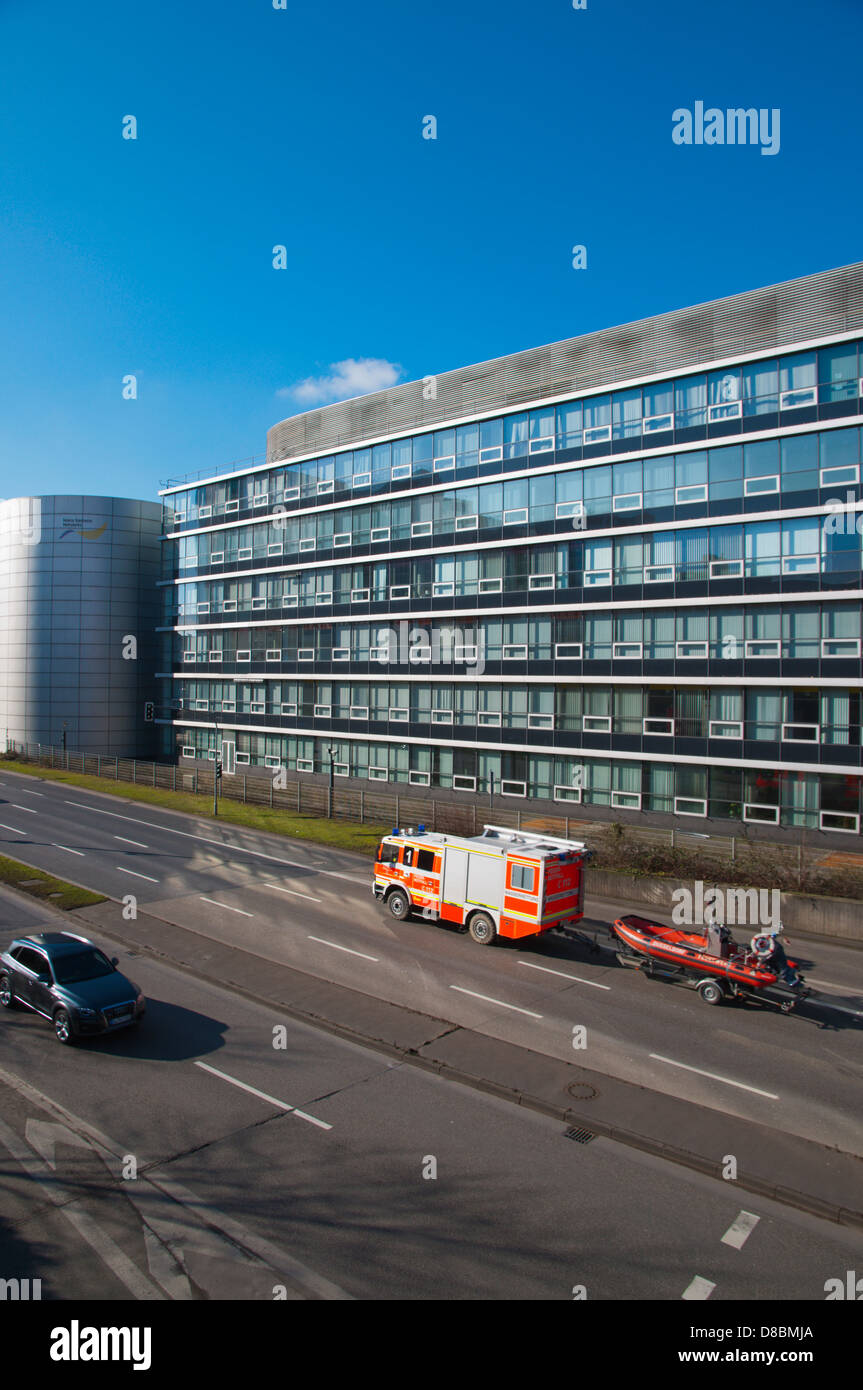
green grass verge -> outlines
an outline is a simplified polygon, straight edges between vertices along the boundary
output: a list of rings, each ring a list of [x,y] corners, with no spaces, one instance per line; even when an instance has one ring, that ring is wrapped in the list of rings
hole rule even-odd
[[[0,883],[12,887],[37,899],[49,901],[55,906],[67,910],[97,904],[107,900],[104,896],[66,882],[40,870],[0,855]]]
[[[358,825],[354,823],[300,815],[284,810],[248,804],[225,798],[220,799],[218,821],[356,852],[373,858],[382,835],[388,833],[392,826]],[[212,796],[158,788],[40,767],[34,764],[0,758],[0,768],[88,789],[124,799],[190,813],[212,821]]]

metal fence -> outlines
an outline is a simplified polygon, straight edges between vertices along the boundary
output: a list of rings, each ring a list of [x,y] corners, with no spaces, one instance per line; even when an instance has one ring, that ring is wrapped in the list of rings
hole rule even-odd
[[[480,831],[486,822],[582,840],[589,845],[607,837],[614,813],[605,821],[542,813],[526,808],[506,806],[498,797],[491,806],[486,798],[467,800],[462,804],[433,797],[361,787],[334,787],[300,778],[288,782],[285,771],[265,770],[221,776],[218,798],[310,817],[327,817],[381,829],[424,825],[431,830],[467,835]],[[214,772],[208,769],[86,753],[52,746],[7,741],[7,754],[18,755],[40,766],[130,784],[205,797],[213,801]],[[825,860],[825,847],[806,845],[803,836],[797,845],[744,837],[707,834],[679,829],[628,824],[623,828],[627,843],[640,848],[691,849],[701,858],[719,865],[766,852],[797,871]],[[829,859],[851,865],[862,856],[834,851]]]

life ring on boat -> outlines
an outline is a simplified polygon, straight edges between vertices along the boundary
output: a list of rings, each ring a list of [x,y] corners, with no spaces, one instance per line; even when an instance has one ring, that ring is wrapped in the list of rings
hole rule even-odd
[[[756,934],[751,940],[750,944],[752,952],[760,958],[767,958],[772,953],[774,946],[774,940],[772,936],[761,934]]]

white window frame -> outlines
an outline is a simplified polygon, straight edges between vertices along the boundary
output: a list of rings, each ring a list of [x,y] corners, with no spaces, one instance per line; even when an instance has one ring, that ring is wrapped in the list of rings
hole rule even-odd
[[[333,600],[333,595],[332,591],[318,591],[315,595],[315,605],[318,606],[332,604]]]
[[[196,606],[196,612],[199,614],[206,614],[210,612],[210,605],[209,601],[199,601]]]
[[[585,570],[583,573],[583,579],[584,587],[603,587],[612,585],[612,570],[610,569]]]
[[[254,493],[252,499],[252,507],[260,507],[268,505],[269,501],[269,495],[266,491],[262,493]]]
[[[708,406],[708,424],[718,423],[728,419],[742,418],[742,400],[734,401],[717,403]]]
[[[246,663],[251,661],[251,649],[237,649],[235,659],[237,663]]]
[[[744,660],[755,660],[766,659],[777,660],[781,659],[782,647],[781,639],[746,639],[744,643]],[[753,652],[751,648],[770,646],[776,649],[772,652]]]
[[[216,564],[224,564],[224,550],[220,551],[211,552],[209,562],[211,565]]]
[[[499,786],[500,790],[500,795],[522,798],[527,797],[527,784],[524,782],[505,779],[501,779]]]
[[[333,478],[328,480],[322,480],[317,482],[317,495],[321,495],[332,494],[334,490],[334,482]]]
[[[781,568],[783,575],[806,574],[819,573],[821,568],[821,554],[808,554],[804,555],[783,556]],[[808,562],[806,566],[801,568],[804,562]]]
[[[236,512],[239,510],[239,499],[228,499],[224,505],[224,510],[226,514]]]
[[[554,590],[556,586],[556,575],[552,573],[544,574],[533,574],[528,577],[528,590]]]
[[[709,640],[680,640],[675,642],[675,660],[704,660],[709,658]],[[685,649],[699,648],[698,652]]]
[[[467,775],[453,775],[452,783],[454,791],[459,791],[476,792],[476,777],[472,777]]]
[[[389,781],[389,769],[377,765],[369,765],[367,771],[368,780],[385,781]]]
[[[194,710],[198,712],[205,712],[209,711],[209,699],[196,699],[193,703]]]
[[[409,784],[415,785],[430,786],[430,773],[417,770],[409,770]]]
[[[861,655],[861,638],[822,638],[821,643],[821,659],[859,659]],[[847,645],[852,644],[853,652],[840,652],[825,650],[837,644]]]
[[[433,458],[433,473],[448,471],[455,468],[455,455]]]
[[[242,751],[237,751],[235,754],[235,763],[238,764],[246,765],[250,764],[250,753]]]
[[[212,517],[212,505],[208,504],[198,506],[198,519],[207,519]]]
[[[223,652],[219,649],[213,649],[208,654],[208,662],[216,664],[221,663],[223,658]]]
[[[477,660],[477,644],[454,644],[453,649],[453,662],[460,664],[474,664]]]
[[[441,724],[452,725],[454,722],[454,711],[451,709],[437,709],[433,708],[431,711],[431,724]]]
[[[640,811],[642,803],[642,792],[630,792],[618,789],[613,789],[611,793],[611,804],[612,808],[623,809],[627,809]]]
[[[743,818],[744,822],[779,824],[780,818],[780,807],[753,803],[744,803],[743,810]],[[775,813],[770,816],[755,814],[751,812],[770,812]]]
[[[675,426],[675,416],[674,412],[666,412],[661,414],[642,418],[642,434],[645,435],[660,432],[667,432],[673,430]]]
[[[316,538],[310,537],[299,539],[298,546],[298,552],[305,553],[314,552],[316,549]]]
[[[797,409],[819,404],[818,386],[814,385],[809,387],[793,388],[779,393],[779,410],[783,411]],[[794,400],[790,398],[807,395],[808,399]]]
[[[502,526],[517,525],[523,525],[528,523],[529,515],[529,507],[521,507],[523,508],[504,509],[502,516]]]
[[[503,450],[502,446],[491,446],[479,451],[479,464],[501,461],[503,457]]]
[[[555,442],[555,435],[539,436],[529,440],[528,454],[549,452],[554,450]]]
[[[744,497],[772,495],[780,492],[780,476],[774,474],[744,479]],[[770,483],[774,486],[757,488],[752,485],[761,483]]]
[[[388,542],[391,536],[391,528],[387,526],[370,528],[370,544],[378,544]]]
[[[708,484],[695,484],[675,486],[675,505],[682,505],[704,503],[708,502]],[[687,496],[682,494],[698,493],[698,496]]]
[[[192,758],[197,758],[197,749],[192,745],[183,745],[181,751],[181,756]]]
[[[643,566],[643,583],[673,582],[675,578],[675,566],[672,564],[656,565]]]
[[[819,814],[819,828],[823,830],[855,834],[860,834],[860,815],[856,813],[847,813],[822,810]],[[825,817],[832,817],[839,820],[851,821],[853,825],[825,824]]]
[[[590,446],[598,443],[610,441],[612,436],[612,428],[610,424],[609,425],[586,427],[583,431],[583,440],[584,446]]]
[[[284,490],[282,500],[286,503],[292,501],[300,500],[300,490],[299,485],[295,487],[287,488]]]
[[[196,651],[187,651],[189,650],[183,652],[183,660],[184,664],[195,664],[197,657]]]
[[[551,713],[528,712],[527,728],[554,730],[555,726],[555,716]]]
[[[781,728],[781,741],[805,743],[811,745],[817,745],[821,743],[821,730],[820,725],[795,722],[791,723],[782,723]],[[814,737],[799,737],[799,733],[804,730],[813,732]]]
[[[432,587],[432,597],[435,598],[453,596],[455,591],[454,581],[434,581]]]
[[[366,472],[352,475],[352,488],[354,489],[371,486],[371,472]]]
[[[315,648],[313,647],[297,648],[297,662],[313,662],[315,659]]]
[[[237,599],[224,599],[222,605],[222,613],[237,612]]]
[[[236,702],[233,700],[221,700],[221,712],[234,713],[236,710]]]
[[[406,707],[388,707],[388,722],[409,722],[410,718],[410,710]]]
[[[391,480],[396,481],[411,478],[412,474],[412,463],[406,463],[408,464],[391,465]]]
[[[582,731],[589,733],[612,733],[612,720],[611,716],[602,716],[582,714]],[[595,727],[600,724],[603,727]]]
[[[480,727],[501,727],[502,721],[502,716],[500,711],[494,711],[482,710],[477,712],[477,725]]]
[[[364,589],[351,589],[350,598],[351,603],[369,602],[370,589],[366,588]]]
[[[859,464],[838,465],[823,467],[819,470],[819,483],[822,488],[831,486],[852,485],[858,484],[860,480],[860,468]],[[844,475],[851,474],[851,476],[827,477],[833,474],[840,474]]]
[[[612,648],[612,660],[643,660],[643,642],[632,642],[625,641],[621,642],[614,642]],[[620,649],[627,649],[625,652]]]
[[[710,720],[708,727],[708,738],[717,738],[741,740],[744,738],[744,725],[742,720]],[[737,729],[735,733],[724,732],[720,733],[720,729],[726,730],[732,728]]]
[[[350,647],[346,646],[340,646],[331,648],[331,661],[350,661]]]
[[[411,538],[433,535],[433,524],[431,521],[411,522]]]
[[[555,519],[579,519],[583,518],[585,514],[583,501],[564,501],[555,503]]]
[[[502,588],[503,582],[501,577],[492,577],[488,578],[480,578],[478,581],[478,593],[482,594],[496,592],[502,592]]]
[[[410,585],[399,585],[397,586],[390,586],[389,593],[390,601],[409,600],[411,596],[411,592]]]
[[[369,706],[350,705],[349,710],[349,720],[363,720],[368,721],[369,717]]]
[[[642,729],[643,735],[654,736],[669,736],[673,737],[675,733],[675,722],[673,718],[657,717],[644,717],[642,723],[643,727]],[[668,726],[661,728],[649,727],[648,726],[661,725]]]
[[[314,769],[314,762],[310,759],[297,759],[296,764],[296,769],[298,773],[313,773]]]
[[[612,495],[612,508],[613,512],[627,511],[632,510],[641,510],[643,505],[643,495],[640,491],[631,493]]]
[[[527,661],[527,644],[502,644],[502,655],[501,659],[505,661]]]
[[[297,717],[297,713],[298,707],[296,702],[281,702],[280,707],[280,715],[284,717]]]
[[[581,804],[583,788],[579,786],[554,785],[553,790],[553,800],[559,802],[567,802]]]
[[[313,718],[318,719],[332,719],[332,705],[316,704],[313,707]]]
[[[259,700],[252,700],[249,704],[249,714],[266,714],[266,708],[265,701]]]
[[[350,777],[350,768],[349,763],[340,761],[333,761],[333,775],[336,777]]]
[[[455,531],[462,531],[478,529],[478,515],[465,515],[455,517]]]
[[[709,562],[709,575],[710,579],[744,578],[744,563],[743,559],[731,559],[729,560],[715,560]],[[731,566],[736,567],[732,573],[725,573],[721,574],[717,572],[720,568],[726,570]]]
[[[706,818],[708,807],[706,799],[674,796],[674,814],[684,816]],[[683,809],[685,806],[702,808],[697,810],[689,809]]]
[[[267,548],[267,556],[279,556],[283,554],[283,543],[279,542],[268,543]]]
[[[282,659],[282,651],[280,647],[279,649],[265,649],[265,661],[270,662],[280,662]]]
[[[333,548],[341,548],[350,547],[352,543],[352,532],[333,533]]]
[[[282,607],[293,608],[297,608],[299,604],[299,596],[296,594],[282,594]]]
[[[250,600],[250,610],[252,611],[265,609],[267,606],[267,597],[257,596]]]

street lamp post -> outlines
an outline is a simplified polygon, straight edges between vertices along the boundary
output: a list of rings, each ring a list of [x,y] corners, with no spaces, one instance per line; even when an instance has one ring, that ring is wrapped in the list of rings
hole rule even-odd
[[[218,817],[218,787],[221,768],[220,760],[219,731],[218,725],[215,726],[216,736],[216,755],[214,761],[213,790],[213,813],[214,817]]]
[[[331,819],[333,815],[334,803],[334,750],[331,746],[326,749],[329,759],[328,811],[327,812],[328,819]]]

